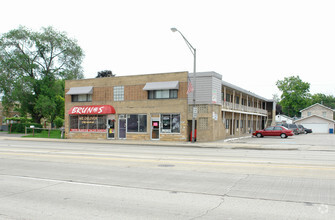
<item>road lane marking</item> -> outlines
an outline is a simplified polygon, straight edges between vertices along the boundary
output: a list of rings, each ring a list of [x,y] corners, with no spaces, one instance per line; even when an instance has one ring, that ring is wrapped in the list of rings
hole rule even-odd
[[[323,170],[335,170],[335,167],[327,166],[328,167],[314,166],[292,165],[272,164],[264,163],[258,164],[260,163],[250,162],[244,163],[238,162],[234,163],[230,162],[214,162],[192,161],[181,161],[161,158],[155,159],[148,159],[128,158],[106,157],[81,156],[67,155],[56,155],[44,154],[22,153],[17,153],[1,152],[0,155],[24,156],[41,157],[48,157],[70,159],[83,159],[96,160],[115,161],[132,162],[155,163],[160,164],[164,163],[173,164],[196,165],[200,165],[223,166],[244,166],[248,167],[252,166],[255,167],[278,168],[306,169]]]

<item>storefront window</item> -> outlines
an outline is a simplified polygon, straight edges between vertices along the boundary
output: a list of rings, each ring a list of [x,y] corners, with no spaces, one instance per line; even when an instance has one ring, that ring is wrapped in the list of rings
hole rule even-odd
[[[106,129],[106,124],[107,116],[105,115],[99,115],[98,118],[98,129]]]
[[[162,114],[161,117],[162,129],[162,133],[180,133],[180,114]]]
[[[133,114],[131,115],[127,115],[127,132],[146,132],[147,130],[147,115],[143,115]]]
[[[89,132],[106,132],[107,115],[80,115],[79,116],[75,115],[71,115],[70,118],[70,131]]]

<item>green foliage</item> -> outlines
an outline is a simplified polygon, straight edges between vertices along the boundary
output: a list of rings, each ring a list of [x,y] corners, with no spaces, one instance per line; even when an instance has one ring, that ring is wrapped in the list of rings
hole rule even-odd
[[[56,117],[56,120],[55,118],[54,122],[56,126],[56,128],[58,128],[62,127],[64,123],[64,119],[60,118],[61,117]]]
[[[308,82],[304,82],[298,77],[300,76],[293,76],[289,77],[285,77],[284,80],[278,80],[276,84],[279,90],[282,91],[281,100],[279,103],[282,106],[284,114],[285,114],[292,117],[294,116],[298,116],[300,114],[300,110],[306,108],[309,104],[310,95],[309,91],[310,85]]]
[[[25,127],[31,128],[29,127],[33,125],[36,128],[42,128],[42,125],[37,123],[15,123],[11,125],[8,126],[12,126],[11,128],[11,132],[16,133],[25,133]],[[42,131],[38,129],[35,130],[36,133],[40,133]]]
[[[39,124],[41,117],[53,121],[57,116],[64,117],[64,112],[63,108],[64,104],[64,79],[78,79],[83,78],[81,70],[81,64],[83,57],[83,52],[75,40],[68,38],[64,32],[59,32],[50,27],[42,28],[41,32],[35,32],[23,27],[18,28],[0,36],[0,93],[4,94],[2,102],[5,109],[15,108],[21,115],[25,115],[29,114]]]
[[[61,131],[59,130],[52,130],[51,129],[50,134],[49,136],[49,132],[48,130],[44,130],[39,133],[36,133],[37,130],[36,129],[34,134],[33,136],[32,131],[29,131],[29,134],[25,136],[22,137],[26,137],[43,138],[53,138],[60,139],[61,137]]]
[[[310,105],[312,105],[316,103],[319,103],[324,105],[332,109],[335,109],[335,97],[331,95],[327,95],[319,93],[312,95],[310,101]]]

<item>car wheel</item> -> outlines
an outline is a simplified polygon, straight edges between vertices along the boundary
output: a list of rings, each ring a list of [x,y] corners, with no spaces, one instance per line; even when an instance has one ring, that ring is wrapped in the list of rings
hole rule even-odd
[[[282,138],[287,138],[287,135],[283,133],[279,136]]]
[[[262,135],[261,133],[257,133],[256,135],[259,139],[260,137],[261,139]]]

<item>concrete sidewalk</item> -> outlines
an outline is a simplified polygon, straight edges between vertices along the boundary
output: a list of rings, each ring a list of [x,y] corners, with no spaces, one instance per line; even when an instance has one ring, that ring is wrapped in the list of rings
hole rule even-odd
[[[51,142],[81,143],[86,143],[107,144],[134,145],[157,146],[182,147],[208,148],[238,149],[263,150],[300,150],[295,146],[269,146],[257,144],[240,143],[236,143],[232,142],[237,138],[223,140],[212,142],[197,142],[193,143],[189,142],[182,142],[160,141],[150,141],[128,140],[114,140],[100,139],[96,140],[88,139],[62,139],[40,138],[27,138],[16,136],[18,135],[12,136],[8,134],[6,135],[0,135],[0,140],[30,141]],[[239,139],[251,138],[250,136],[246,136]]]

